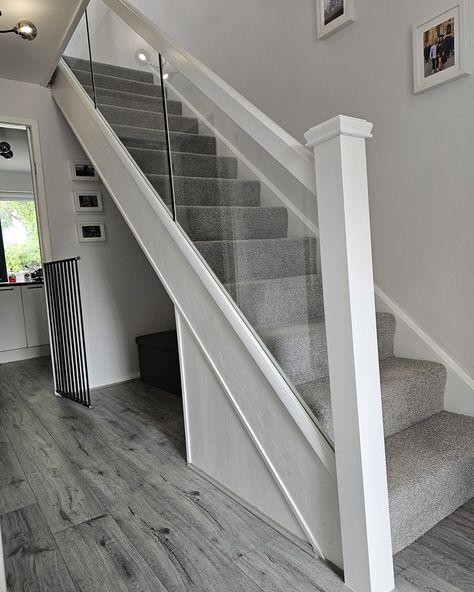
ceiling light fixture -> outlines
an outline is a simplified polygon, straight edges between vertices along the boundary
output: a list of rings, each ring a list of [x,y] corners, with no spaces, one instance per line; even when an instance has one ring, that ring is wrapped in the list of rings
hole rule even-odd
[[[0,30],[0,33],[15,33],[23,39],[31,41],[35,39],[37,35],[37,29],[35,25],[30,21],[26,19],[21,19],[16,26],[10,29],[4,30]],[[1,10],[0,12],[0,16],[2,16]]]
[[[6,159],[11,159],[14,155],[10,145],[8,142],[2,141],[4,142],[0,142],[0,156],[4,157]]]
[[[143,66],[144,65],[149,65],[150,63],[150,56],[148,52],[146,50],[142,49],[138,49],[135,53],[135,58],[138,63]]]

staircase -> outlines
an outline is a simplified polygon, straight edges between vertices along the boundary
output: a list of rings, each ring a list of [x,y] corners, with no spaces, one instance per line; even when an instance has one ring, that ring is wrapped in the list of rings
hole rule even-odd
[[[167,100],[169,120],[177,220],[293,385],[316,421],[331,441],[333,437],[321,276],[318,272],[317,240],[314,236],[288,237],[288,212],[286,208],[261,205],[259,182],[240,179],[236,158],[216,155],[216,138],[201,133],[198,119],[183,115],[183,105],[177,100]],[[393,546],[394,553],[405,547],[474,495],[474,418],[445,412],[442,407],[447,370],[440,363],[394,357],[395,318],[388,313],[377,313],[377,325]],[[99,109],[162,199],[170,205],[171,199],[160,87],[155,85],[152,73],[95,63],[95,86]],[[89,62],[67,57],[67,63],[88,94],[92,95]]]

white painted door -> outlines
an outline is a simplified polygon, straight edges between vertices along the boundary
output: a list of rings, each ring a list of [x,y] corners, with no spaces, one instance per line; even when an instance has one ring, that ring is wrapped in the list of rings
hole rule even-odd
[[[47,344],[49,340],[45,295],[44,286],[41,285],[21,286],[27,342],[27,347],[32,347]]]
[[[12,350],[27,347],[26,335],[23,311],[21,290],[21,286],[0,286],[0,351]]]

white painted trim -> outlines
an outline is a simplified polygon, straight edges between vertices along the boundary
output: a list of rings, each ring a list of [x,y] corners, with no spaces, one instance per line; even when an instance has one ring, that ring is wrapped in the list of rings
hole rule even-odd
[[[144,39],[236,123],[310,191],[316,193],[313,163],[311,153],[299,142],[258,109],[254,105],[208,68],[176,43],[173,39],[125,0],[103,0],[112,9],[117,14],[139,35]]]
[[[335,137],[342,135],[351,137],[367,139],[372,137],[372,132],[373,124],[365,120],[342,115],[337,115],[331,119],[316,125],[305,133],[305,138],[307,142],[306,146],[312,148]]]
[[[229,322],[299,428],[330,474],[335,475],[334,452],[325,438],[308,415],[304,407],[269,357],[266,351],[242,317],[220,284],[214,277],[194,246],[179,227],[173,222],[168,209],[161,200],[157,199],[155,191],[124,146],[118,141],[106,120],[95,108],[89,97],[63,60],[60,61],[56,82],[60,80],[72,89],[73,96],[88,113],[91,118],[87,125],[92,125],[101,132],[114,151],[120,163],[128,172],[136,184],[142,188],[142,193],[193,268],[206,288]],[[91,162],[95,165],[104,184],[111,195],[115,194],[101,173],[97,162],[92,159],[89,149],[81,140],[81,135],[67,112],[61,108],[61,102],[57,101],[60,109]],[[159,278],[181,314],[183,313],[170,288],[162,272],[156,267],[150,254],[140,238],[130,225],[136,239],[147,256]],[[117,204],[125,220],[129,223],[128,215]],[[53,85],[53,99],[56,93]]]
[[[405,312],[376,285],[375,290],[378,309],[384,311],[392,313],[397,319],[397,329],[395,337],[395,355],[437,361],[445,365],[447,372],[447,381],[444,399],[444,408],[448,411],[474,416],[474,379]]]
[[[40,86],[47,86],[49,83],[60,60],[61,59],[68,44],[79,23],[90,0],[81,0],[77,5],[68,25],[64,29],[64,34],[62,40],[57,46],[57,50],[47,70],[47,73]]]
[[[8,363],[23,360],[31,359],[40,357],[49,356],[51,352],[49,344],[39,346],[29,347],[12,350],[8,350],[0,352],[0,364]]]
[[[316,552],[325,557],[318,542],[315,538],[310,527],[299,509],[297,504],[285,484],[277,469],[269,457],[262,442],[251,426],[245,414],[239,405],[232,392],[229,386],[219,371],[206,348],[194,330],[192,326],[184,314],[180,312],[182,318],[207,362],[209,367],[216,378],[232,407],[260,455],[270,473],[277,484],[300,526]],[[335,477],[335,465],[331,474]],[[183,366],[185,366],[185,360],[183,355]]]
[[[90,385],[90,390],[96,390],[118,385],[124,383],[130,382],[140,378],[140,372],[135,372],[116,377],[115,379],[110,379],[106,382],[97,382]]]
[[[223,492],[237,503],[275,530],[294,544],[298,546],[301,550],[313,557],[316,556],[312,547],[307,541],[300,538],[279,524],[248,502],[213,478],[201,469],[189,462],[186,465],[192,470],[219,490]]]
[[[185,441],[187,462],[192,463],[192,443],[190,435],[190,425],[188,405],[188,385],[186,371],[186,367],[184,363],[184,351],[181,315],[178,308],[176,306],[175,310],[176,326],[178,342],[178,350],[180,370],[182,393],[183,411],[185,434]]]

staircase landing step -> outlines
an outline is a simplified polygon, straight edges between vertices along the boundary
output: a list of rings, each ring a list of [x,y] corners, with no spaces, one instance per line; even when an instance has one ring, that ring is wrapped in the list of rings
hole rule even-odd
[[[418,538],[436,524],[474,496],[474,418],[442,411],[386,440],[386,450],[393,547],[394,554]]]

